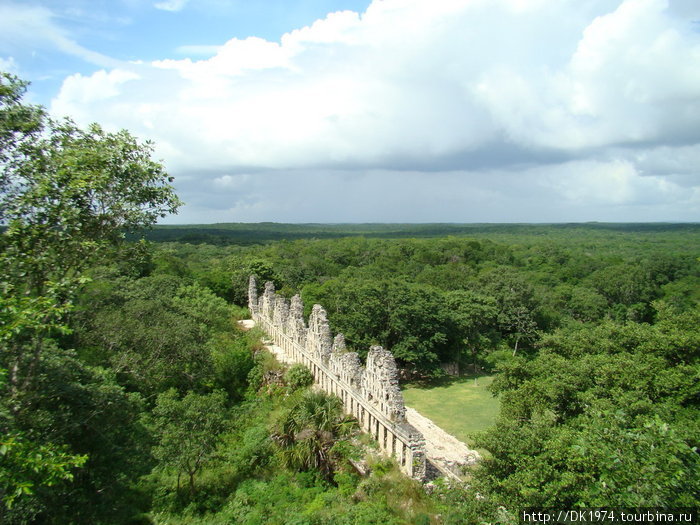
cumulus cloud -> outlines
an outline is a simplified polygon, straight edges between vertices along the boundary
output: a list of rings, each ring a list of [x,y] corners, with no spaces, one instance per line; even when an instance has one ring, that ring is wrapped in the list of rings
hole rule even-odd
[[[688,196],[680,186],[660,176],[642,177],[632,162],[620,160],[607,162],[596,162],[584,161],[568,163],[557,167],[555,172],[550,168],[544,172],[543,182],[557,191],[560,197],[572,203],[585,203],[589,205],[631,205],[641,203],[660,205],[670,205],[683,202]]]
[[[620,208],[652,200],[658,213],[672,200],[685,197],[676,190],[682,186],[694,188],[685,195],[686,211],[696,204],[698,146],[700,142],[700,35],[693,21],[698,14],[695,2],[655,0],[602,0],[594,2],[555,2],[540,0],[375,0],[364,13],[338,12],[284,35],[277,43],[258,38],[234,39],[207,51],[215,54],[205,59],[164,60],[130,64],[84,76],[69,76],[52,104],[53,113],[68,114],[84,123],[95,120],[115,128],[126,127],[157,142],[160,154],[175,173],[204,180],[216,187],[250,191],[246,202],[228,212],[248,214],[265,209],[255,203],[253,185],[262,175],[239,181],[234,177],[275,170],[267,175],[313,173],[333,180],[315,187],[355,194],[339,182],[336,174],[357,171],[398,184],[399,173],[419,187],[421,177],[449,173],[448,181],[468,181],[476,195],[510,195],[502,184],[520,178],[571,206],[579,203]],[[180,9],[185,3],[172,0],[159,5]],[[447,201],[454,192],[435,196]],[[448,220],[458,220],[457,207]]]
[[[79,97],[86,104],[96,104],[103,103],[112,98],[116,98],[124,93],[123,84],[133,80],[139,79],[139,75],[132,71],[120,69],[113,69],[108,72],[104,70],[101,70],[92,75],[85,77],[79,74],[74,75],[66,79],[64,85],[64,89],[72,91],[76,97]]]

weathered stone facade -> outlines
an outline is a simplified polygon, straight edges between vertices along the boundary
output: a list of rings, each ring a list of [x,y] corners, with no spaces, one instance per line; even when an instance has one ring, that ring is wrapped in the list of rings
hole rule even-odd
[[[345,411],[357,419],[362,429],[374,437],[384,453],[395,458],[406,474],[417,479],[424,480],[426,476],[426,461],[423,435],[406,421],[403,397],[399,388],[396,364],[392,354],[380,346],[371,347],[364,367],[357,353],[347,351],[343,334],[332,336],[325,310],[319,305],[314,305],[307,328],[303,318],[303,305],[299,296],[294,296],[290,302],[275,293],[274,284],[266,282],[263,295],[258,296],[256,280],[251,275],[249,285],[249,307],[252,317],[293,362],[302,363],[312,371],[317,385],[324,390],[341,398]]]

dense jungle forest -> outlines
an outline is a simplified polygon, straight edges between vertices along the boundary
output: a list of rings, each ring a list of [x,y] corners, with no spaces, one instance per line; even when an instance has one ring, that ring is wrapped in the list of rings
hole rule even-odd
[[[585,225],[235,225],[159,227],[141,238],[151,225],[181,206],[163,166],[151,160],[152,147],[125,132],[109,133],[95,125],[84,131],[69,121],[52,121],[41,108],[21,102],[27,84],[5,74],[0,85],[0,248],[0,523],[278,524],[313,525],[516,523],[525,507],[700,507],[700,364],[700,224]],[[427,386],[448,380],[442,364],[457,363],[463,374],[495,374],[491,389],[502,407],[493,426],[473,438],[489,454],[458,483],[439,480],[427,487],[405,477],[342,410],[338,399],[311,389],[311,374],[301,366],[284,367],[263,347],[259,330],[242,331],[236,320],[247,318],[247,285],[250,274],[273,282],[286,297],[300,292],[306,306],[323,304],[334,331],[345,333],[348,346],[363,355],[373,343],[392,349],[406,380]],[[467,403],[453,418],[470,418]]]

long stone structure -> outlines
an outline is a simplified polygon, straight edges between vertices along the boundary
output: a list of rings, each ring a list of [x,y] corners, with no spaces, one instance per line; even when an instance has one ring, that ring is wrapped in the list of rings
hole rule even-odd
[[[345,412],[355,417],[363,430],[374,437],[383,453],[396,459],[402,470],[409,476],[421,480],[426,478],[425,442],[422,434],[406,421],[404,399],[399,388],[396,364],[392,353],[380,346],[372,346],[367,356],[366,366],[361,365],[358,353],[347,351],[343,334],[332,336],[325,310],[319,305],[314,304],[307,327],[303,317],[303,304],[298,294],[289,301],[275,293],[274,283],[266,282],[263,294],[259,296],[255,278],[251,275],[249,283],[249,308],[253,319],[272,339],[291,361],[302,364],[310,369],[318,386],[326,392],[337,395],[342,401]]]

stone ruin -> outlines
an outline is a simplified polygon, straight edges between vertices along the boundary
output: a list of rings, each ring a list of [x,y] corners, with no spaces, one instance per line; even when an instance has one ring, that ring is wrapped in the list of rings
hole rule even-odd
[[[317,385],[324,390],[341,398],[345,411],[357,418],[362,429],[374,437],[385,454],[395,458],[405,474],[423,481],[426,476],[425,444],[422,434],[407,422],[403,397],[399,387],[396,363],[391,352],[379,346],[372,346],[367,356],[366,365],[362,365],[357,353],[347,351],[343,334],[332,336],[325,310],[319,305],[314,305],[307,326],[303,317],[303,304],[298,294],[289,301],[275,293],[274,283],[266,282],[263,294],[259,296],[255,277],[251,276],[249,282],[249,307],[252,317],[282,350],[290,361],[304,364],[312,371]]]

